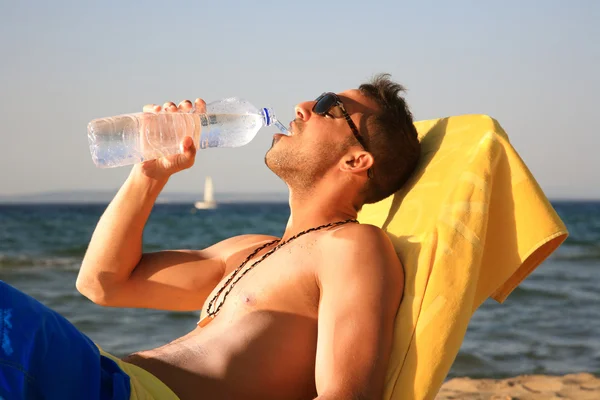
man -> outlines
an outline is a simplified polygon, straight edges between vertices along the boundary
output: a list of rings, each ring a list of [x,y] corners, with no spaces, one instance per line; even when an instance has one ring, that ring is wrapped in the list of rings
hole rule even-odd
[[[355,218],[363,204],[379,201],[397,191],[414,170],[420,151],[412,116],[401,96],[403,88],[382,74],[369,83],[339,94],[327,93],[296,106],[296,117],[290,125],[291,136],[276,135],[264,161],[289,187],[291,216],[281,239],[258,234],[233,237],[202,250],[176,250],[142,254],[142,233],[156,198],[172,174],[193,166],[195,155],[193,141],[187,136],[182,142],[183,153],[136,165],[99,221],[83,261],[77,282],[78,290],[97,304],[114,307],[134,307],[173,310],[202,310],[198,327],[175,341],[158,348],[133,354],[123,359],[155,375],[181,399],[381,399],[392,338],[393,321],[402,296],[403,270],[388,237],[378,227],[358,224]],[[193,106],[189,100],[179,103],[143,107],[146,112],[188,112]],[[199,98],[194,106],[203,112],[205,103]],[[116,380],[106,383],[102,385],[120,385]],[[88,346],[89,338],[78,340]],[[117,376],[112,363],[110,373]]]

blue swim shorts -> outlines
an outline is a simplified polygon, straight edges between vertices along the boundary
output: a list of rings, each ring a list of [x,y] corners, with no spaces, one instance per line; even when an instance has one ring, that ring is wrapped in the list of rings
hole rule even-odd
[[[32,298],[0,280],[0,400],[42,399],[113,400],[125,400],[130,398],[130,379],[113,360],[101,355],[96,345],[62,316]]]

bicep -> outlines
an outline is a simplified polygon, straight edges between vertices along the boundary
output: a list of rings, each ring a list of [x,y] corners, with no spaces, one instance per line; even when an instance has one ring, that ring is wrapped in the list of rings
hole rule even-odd
[[[201,309],[206,298],[223,277],[225,273],[226,261],[230,254],[238,248],[263,239],[260,235],[243,235],[224,240],[203,250],[173,250],[150,253],[144,253],[140,261],[126,281],[111,289],[107,305],[118,307],[148,308],[184,311],[193,311]]]
[[[350,286],[334,293],[332,289],[324,289],[319,310],[317,356],[315,376],[318,393],[347,389],[351,389],[349,385],[355,386],[362,391],[377,379],[377,375],[381,372],[377,365],[385,355],[385,345],[386,339],[383,306],[378,299],[368,297]]]
[[[111,299],[111,305],[119,307],[148,308],[185,311],[199,310],[214,286],[222,279],[224,270],[224,261],[218,254],[214,254],[207,250],[198,251],[182,250],[170,250],[143,254],[142,258],[127,280],[116,289]]]
[[[373,243],[376,248],[367,249],[363,248],[359,251],[347,249],[334,257],[320,281],[321,291],[318,320],[318,338],[315,376],[318,393],[362,394],[368,398],[381,394],[391,347],[394,317],[399,303],[402,290],[402,271],[395,253],[389,247],[382,249],[377,247],[384,244]]]

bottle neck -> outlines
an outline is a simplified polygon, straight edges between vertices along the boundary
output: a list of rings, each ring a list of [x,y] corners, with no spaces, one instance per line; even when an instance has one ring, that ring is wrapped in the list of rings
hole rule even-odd
[[[264,126],[269,126],[274,125],[285,135],[290,135],[288,129],[282,124],[278,121],[272,109],[268,108],[261,108],[260,114],[263,118],[263,122]]]
[[[259,112],[263,119],[263,122],[264,126],[269,126],[273,124],[276,120],[273,112],[272,109],[268,108],[262,108]]]

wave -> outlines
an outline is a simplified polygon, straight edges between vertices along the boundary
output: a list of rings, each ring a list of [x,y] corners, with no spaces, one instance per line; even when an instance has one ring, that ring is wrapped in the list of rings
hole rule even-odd
[[[578,238],[571,236],[569,236],[566,240],[562,246],[565,247],[596,247],[598,244],[599,239],[594,238],[588,239]]]
[[[0,268],[15,268],[38,267],[53,267],[58,268],[62,267],[66,268],[73,267],[79,268],[81,261],[81,257],[59,256],[50,256],[42,255],[44,256],[22,255],[12,255],[0,254]]]
[[[522,299],[540,298],[549,299],[566,300],[570,299],[569,293],[564,293],[558,292],[552,288],[545,289],[538,287],[532,287],[524,283],[520,285],[515,289],[511,295],[515,299]]]
[[[83,244],[70,247],[60,248],[53,251],[52,250],[52,255],[59,256],[77,256],[82,258],[84,256],[88,246],[87,242],[86,244]]]
[[[569,250],[559,251],[553,256],[553,259],[559,261],[569,261],[573,262],[590,261],[600,261],[600,247],[596,246],[589,248],[578,248]]]

